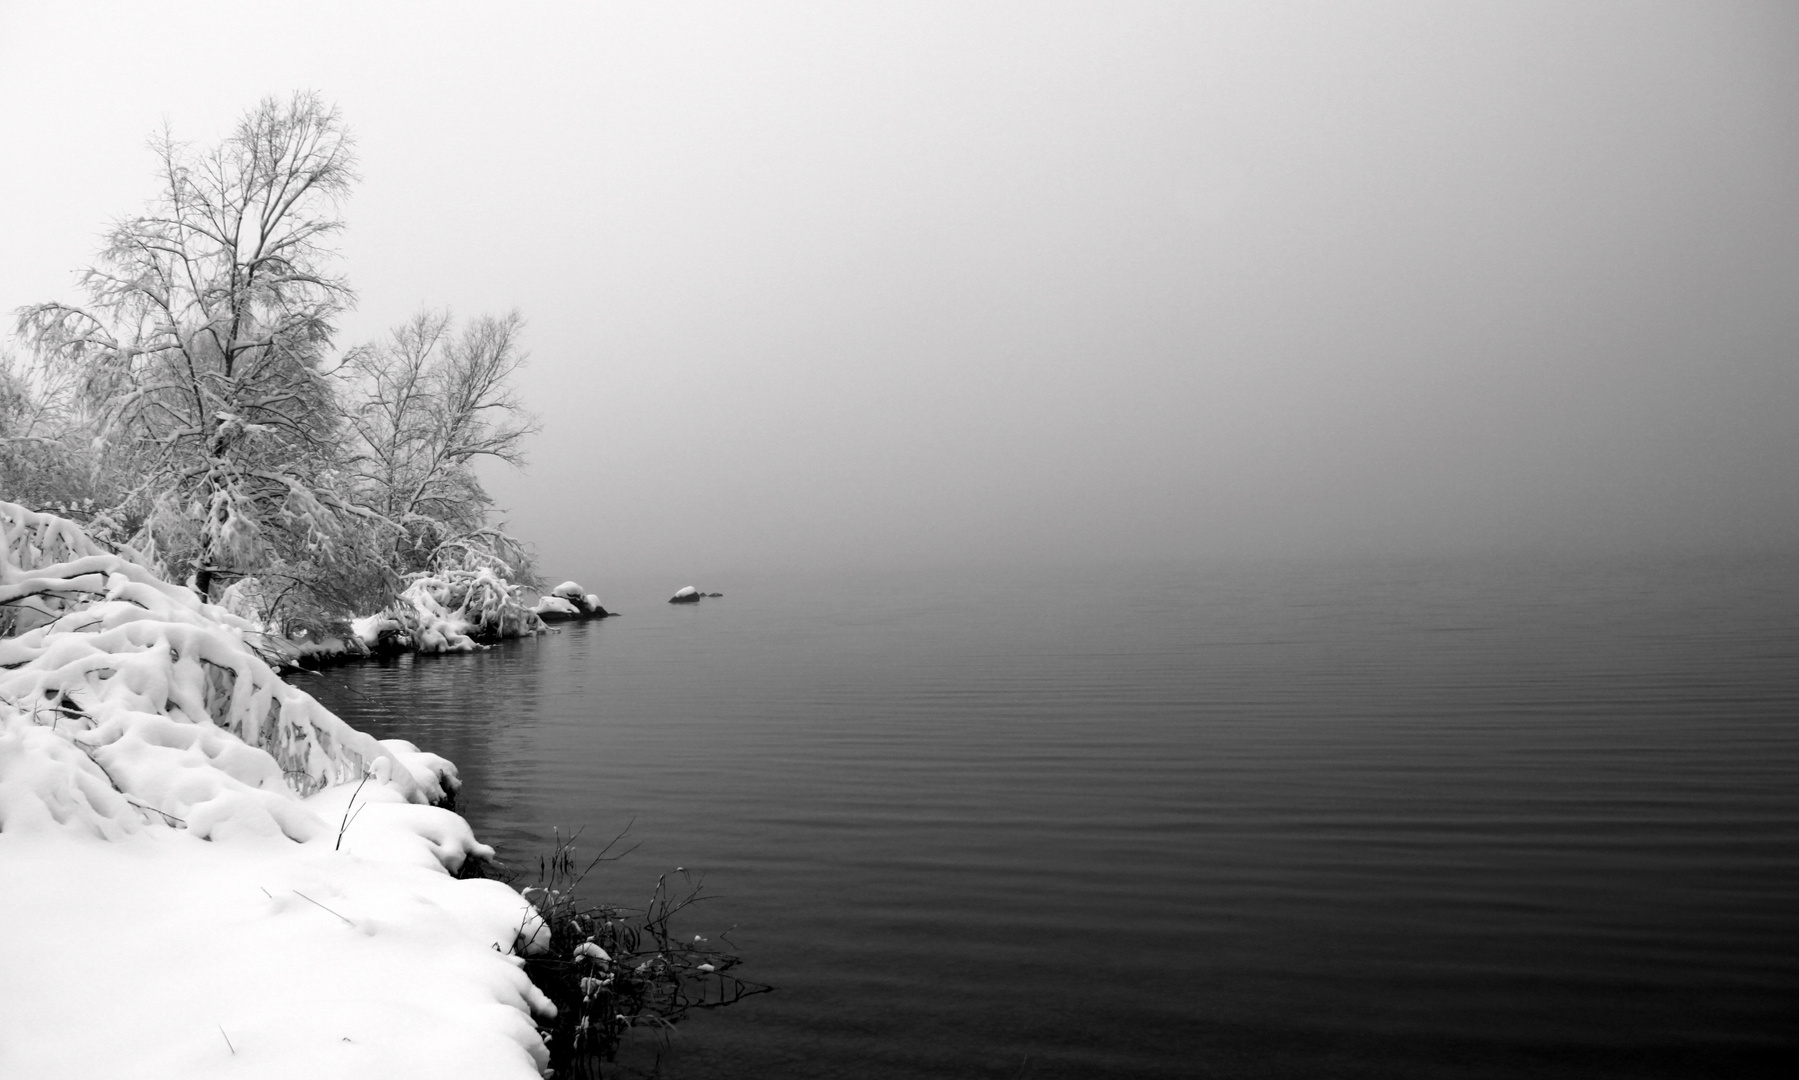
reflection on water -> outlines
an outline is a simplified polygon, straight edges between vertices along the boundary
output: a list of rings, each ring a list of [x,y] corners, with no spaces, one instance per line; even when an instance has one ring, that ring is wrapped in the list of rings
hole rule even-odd
[[[688,1024],[665,1065],[671,1077],[1713,1075],[1775,1067],[1799,1000],[1799,563],[1730,565],[1392,566],[1068,575],[1003,581],[859,580],[853,589],[774,579],[724,583],[728,597],[689,608],[626,602],[629,615],[475,656],[413,659],[332,671],[305,684],[359,727],[413,740],[460,763],[468,785],[459,807],[504,857],[531,863],[557,827],[602,841],[632,820],[639,851],[599,872],[598,892],[631,903],[669,866],[703,869],[713,901],[692,932],[726,928],[775,994]]]

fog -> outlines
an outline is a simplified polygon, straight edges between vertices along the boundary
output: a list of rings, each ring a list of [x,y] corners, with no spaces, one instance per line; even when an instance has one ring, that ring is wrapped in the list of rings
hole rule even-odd
[[[523,310],[533,359],[522,392],[543,423],[525,471],[490,470],[490,487],[552,576],[653,574],[706,586],[748,569],[1238,557],[1782,548],[1799,540],[1799,19],[1786,4],[1080,4],[0,5],[0,308],[70,297],[105,225],[152,194],[151,132],[210,142],[259,97],[310,87],[341,107],[358,140],[362,175],[339,250],[361,301],[340,342],[368,340],[427,304],[467,314]]]

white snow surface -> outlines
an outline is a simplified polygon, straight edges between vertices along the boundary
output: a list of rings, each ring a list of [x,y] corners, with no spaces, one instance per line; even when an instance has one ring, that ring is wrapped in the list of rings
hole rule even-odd
[[[567,617],[575,617],[583,614],[582,608],[575,603],[560,596],[546,596],[541,598],[532,610],[541,617],[547,615],[559,615]]]
[[[378,613],[350,620],[351,633],[366,647],[372,649],[376,647],[383,630],[398,632],[403,630],[399,622],[383,613]]]
[[[512,950],[540,931],[532,906],[504,884],[451,877],[469,856],[491,857],[457,814],[431,805],[458,786],[454,765],[407,743],[374,741],[283,681],[250,645],[258,627],[163,581],[125,553],[100,550],[68,521],[0,502],[0,748],[0,1017],[0,1076],[507,1078],[538,1076],[546,1057],[531,1016],[554,1012],[525,977]]]

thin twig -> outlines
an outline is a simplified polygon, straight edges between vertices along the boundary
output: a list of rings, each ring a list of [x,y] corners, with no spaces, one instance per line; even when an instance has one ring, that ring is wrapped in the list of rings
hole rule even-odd
[[[340,850],[343,837],[349,825],[353,822],[355,815],[351,813],[360,792],[372,774],[366,769],[346,809],[334,846],[334,850]],[[360,813],[359,809],[356,813]]]
[[[308,896],[296,889],[292,891],[302,898],[339,918],[354,929],[356,924],[346,917],[332,909]]]

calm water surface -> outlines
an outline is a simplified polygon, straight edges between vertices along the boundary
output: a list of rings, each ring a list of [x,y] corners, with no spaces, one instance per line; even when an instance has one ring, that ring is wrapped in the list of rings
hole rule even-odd
[[[627,615],[474,656],[411,659],[332,671],[303,683],[353,723],[384,737],[404,737],[458,761],[467,785],[459,808],[506,859],[533,864],[557,827],[601,842],[633,820],[637,852],[595,873],[595,894],[639,905],[658,872],[680,865],[703,875],[710,894],[688,929],[709,934],[732,925],[750,975],[781,989],[684,1026],[663,1064],[671,1077],[1389,1077],[1782,1075],[1799,1057],[1799,560],[1633,564],[1397,564],[1027,575],[699,582],[728,594],[689,608],[664,604],[667,589],[602,597]]]

